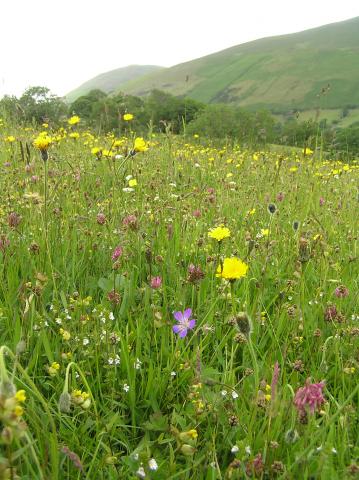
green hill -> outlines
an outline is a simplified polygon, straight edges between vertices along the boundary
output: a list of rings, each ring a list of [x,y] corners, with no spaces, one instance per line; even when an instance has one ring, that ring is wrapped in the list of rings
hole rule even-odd
[[[236,46],[198,59],[161,70],[131,81],[121,86],[123,92],[138,95],[145,95],[155,88],[180,96],[185,95],[197,100],[209,103],[231,103],[250,108],[265,108],[280,112],[296,109],[308,110],[317,108],[319,104],[326,109],[341,109],[348,106],[359,107],[359,16],[352,19],[293,34],[265,38]],[[326,94],[320,94],[325,87]]]
[[[99,89],[108,94],[117,90],[125,83],[155,71],[160,71],[162,67],[150,65],[131,65],[126,67],[120,68],[103,73],[87,81],[66,95],[66,99],[70,102],[73,102],[77,98],[88,93],[90,91],[94,89]]]

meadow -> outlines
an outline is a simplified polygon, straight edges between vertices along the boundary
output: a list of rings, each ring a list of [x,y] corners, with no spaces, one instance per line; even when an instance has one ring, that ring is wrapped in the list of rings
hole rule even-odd
[[[80,119],[72,116],[59,130],[45,124],[41,131],[0,122],[0,428],[0,479],[246,479],[351,479],[359,476],[358,410],[359,402],[358,222],[358,162],[331,161],[313,153],[256,150],[240,145],[217,145],[196,136],[151,135],[144,140],[131,131],[131,116],[126,136],[100,136],[84,128]]]

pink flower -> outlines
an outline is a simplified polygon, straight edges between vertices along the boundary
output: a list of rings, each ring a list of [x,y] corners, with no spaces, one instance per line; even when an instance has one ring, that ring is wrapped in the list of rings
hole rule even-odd
[[[123,219],[123,225],[128,228],[133,230],[137,230],[138,226],[138,221],[136,216],[134,215],[129,215]]]
[[[151,288],[156,289],[160,288],[162,284],[162,280],[160,276],[154,276],[156,277],[152,277],[150,283]]]
[[[305,386],[298,389],[295,395],[294,404],[300,414],[305,414],[308,409],[312,415],[316,411],[318,411],[325,400],[323,394],[323,389],[325,385],[324,381],[317,383],[312,384],[308,378],[305,385]]]
[[[103,225],[105,224],[107,219],[106,218],[105,214],[101,213],[99,213],[96,218],[97,222],[99,225]]]
[[[117,246],[114,250],[111,258],[112,258],[113,261],[117,261],[120,256],[121,258],[123,251],[123,250],[121,246]]]
[[[340,285],[335,289],[334,293],[337,298],[344,298],[348,296],[349,295],[349,291],[344,285]]]
[[[193,211],[192,215],[196,218],[200,218],[201,216],[201,211],[199,209],[195,209],[197,210]]]
[[[324,205],[325,201],[325,200],[322,196],[319,201],[319,205],[322,206]]]
[[[284,194],[283,192],[279,192],[276,197],[276,199],[278,202],[282,202],[284,199]]]

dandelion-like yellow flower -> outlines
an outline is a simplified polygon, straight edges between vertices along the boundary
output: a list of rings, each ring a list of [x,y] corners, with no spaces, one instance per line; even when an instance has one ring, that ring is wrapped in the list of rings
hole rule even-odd
[[[230,258],[225,258],[223,264],[218,266],[217,272],[216,276],[225,279],[230,280],[234,280],[239,279],[246,276],[248,269],[248,265],[235,256]]]
[[[48,136],[46,132],[42,132],[44,133],[39,134],[37,138],[35,139],[33,143],[34,147],[41,151],[41,152],[46,151],[47,151],[50,146],[52,142],[52,140],[50,136]]]
[[[209,231],[208,234],[209,237],[214,239],[218,241],[219,242],[226,238],[229,238],[231,234],[229,228],[221,226],[214,228]]]
[[[7,142],[11,143],[15,142],[16,138],[13,136],[11,135],[5,138],[6,143]]]
[[[129,121],[133,120],[134,116],[134,115],[130,113],[127,113],[123,115],[123,120],[125,121]]]
[[[77,132],[73,132],[69,134],[69,137],[74,139],[78,139],[80,136],[81,135]]]
[[[141,137],[137,137],[135,140],[134,144],[134,148],[135,152],[144,152],[148,150],[148,148],[147,144],[143,138]]]
[[[68,118],[68,124],[71,125],[75,125],[79,123],[80,121],[80,117],[76,115],[72,116],[69,120]]]
[[[137,186],[137,180],[135,179],[130,179],[129,182],[129,187],[133,187]]]

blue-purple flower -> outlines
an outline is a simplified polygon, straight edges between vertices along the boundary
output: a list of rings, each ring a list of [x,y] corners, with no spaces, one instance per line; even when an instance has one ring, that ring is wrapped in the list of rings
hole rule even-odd
[[[197,320],[191,319],[192,312],[192,308],[187,308],[189,309],[184,310],[184,312],[178,311],[173,313],[175,319],[178,323],[179,324],[173,326],[173,332],[179,335],[180,338],[184,338],[187,334],[189,329],[193,329],[195,327],[196,321]]]

